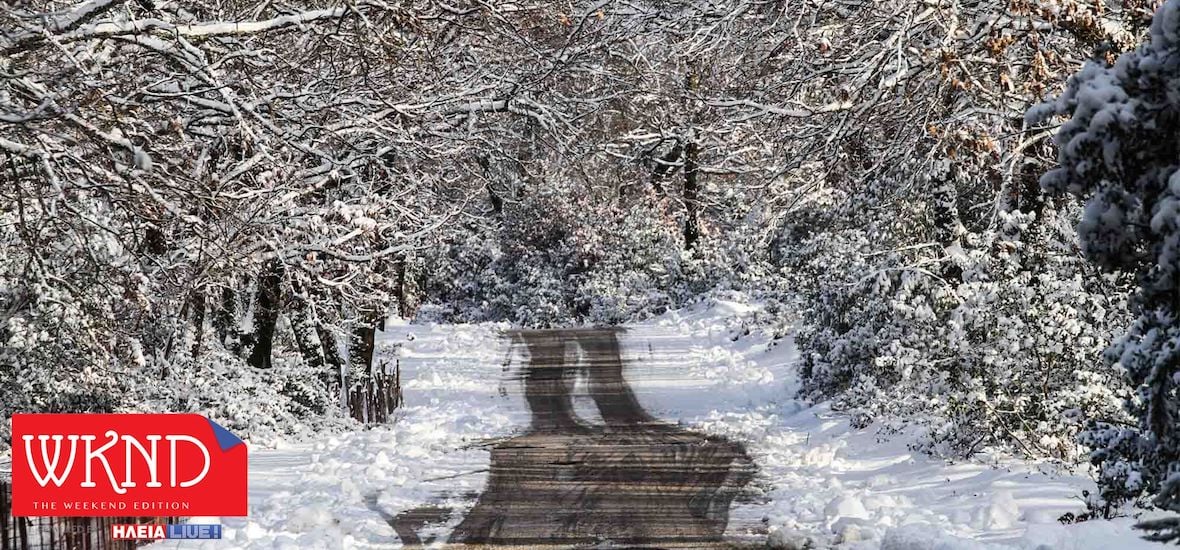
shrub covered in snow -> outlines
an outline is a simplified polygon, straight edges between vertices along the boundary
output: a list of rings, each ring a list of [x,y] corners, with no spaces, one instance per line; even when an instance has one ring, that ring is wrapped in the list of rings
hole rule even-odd
[[[1119,382],[1116,373],[1097,361],[1098,354],[1125,317],[1120,279],[1094,274],[1074,252],[1067,214],[1046,206],[1039,214],[1053,223],[1035,223],[1035,213],[1001,212],[995,227],[961,234],[961,245],[882,252],[869,231],[847,229],[802,240],[794,254],[803,278],[815,277],[822,283],[809,287],[814,294],[804,328],[797,339],[803,349],[807,391],[814,396],[833,395],[863,421],[913,419],[925,427],[927,449],[958,457],[997,444],[1034,456],[1075,457],[1078,450],[1072,436],[1088,418],[1118,418]]]

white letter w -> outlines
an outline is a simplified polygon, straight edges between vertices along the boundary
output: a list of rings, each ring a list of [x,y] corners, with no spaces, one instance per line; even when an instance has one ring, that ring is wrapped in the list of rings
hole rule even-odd
[[[23,435],[22,438],[25,443],[25,453],[31,472],[40,486],[44,487],[52,480],[56,486],[61,487],[70,474],[75,458],[78,435],[71,435],[64,437],[70,441],[70,449],[69,458],[60,476],[57,473],[61,450],[63,435],[40,435],[36,438],[40,440],[42,463],[46,468],[46,472],[44,476],[40,474],[33,458],[31,448],[31,442],[35,437],[31,435]],[[47,442],[50,438],[54,441],[55,447],[52,460],[48,457]]]

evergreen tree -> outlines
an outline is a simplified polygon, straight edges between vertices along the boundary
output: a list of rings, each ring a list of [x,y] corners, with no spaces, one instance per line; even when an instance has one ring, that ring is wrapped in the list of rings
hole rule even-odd
[[[1028,118],[1035,123],[1059,114],[1070,117],[1056,133],[1059,165],[1041,177],[1041,185],[1048,193],[1070,193],[1088,200],[1078,230],[1085,255],[1106,269],[1135,275],[1139,284],[1132,306],[1136,318],[1126,332],[1107,349],[1104,359],[1120,371],[1134,391],[1124,405],[1135,420],[1133,425],[1095,422],[1083,435],[1083,441],[1095,449],[1091,457],[1100,467],[1101,504],[1108,513],[1118,503],[1144,495],[1155,495],[1155,505],[1180,512],[1180,431],[1176,430],[1180,407],[1180,321],[1180,195],[1180,155],[1175,146],[1180,120],[1180,1],[1169,0],[1156,12],[1147,42],[1110,66],[1092,61],[1070,80],[1062,96],[1029,111]],[[1168,540],[1180,536],[1174,521],[1151,525],[1166,531],[1155,536]]]

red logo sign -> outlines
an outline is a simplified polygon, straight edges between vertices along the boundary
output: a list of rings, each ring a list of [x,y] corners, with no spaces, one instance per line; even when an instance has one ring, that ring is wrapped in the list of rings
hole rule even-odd
[[[247,514],[247,456],[245,444],[227,430],[198,414],[17,414],[12,417],[12,515],[17,516],[243,516]]]

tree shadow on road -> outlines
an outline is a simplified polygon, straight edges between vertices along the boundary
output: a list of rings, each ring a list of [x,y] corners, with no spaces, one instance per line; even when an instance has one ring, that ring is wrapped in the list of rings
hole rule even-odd
[[[643,409],[625,377],[618,328],[512,331],[505,335],[529,356],[519,375],[532,420],[526,433],[497,443],[491,449],[490,476],[483,493],[449,537],[448,543],[471,545],[579,545],[605,542],[638,545],[675,545],[720,542],[727,527],[730,504],[755,474],[755,467],[742,444],[660,422]],[[415,532],[428,522],[440,521],[439,508],[427,506],[401,513],[390,521],[407,547],[422,545]],[[585,375],[589,392],[602,418],[602,425],[589,425],[575,414],[572,399],[575,379],[579,371]]]

